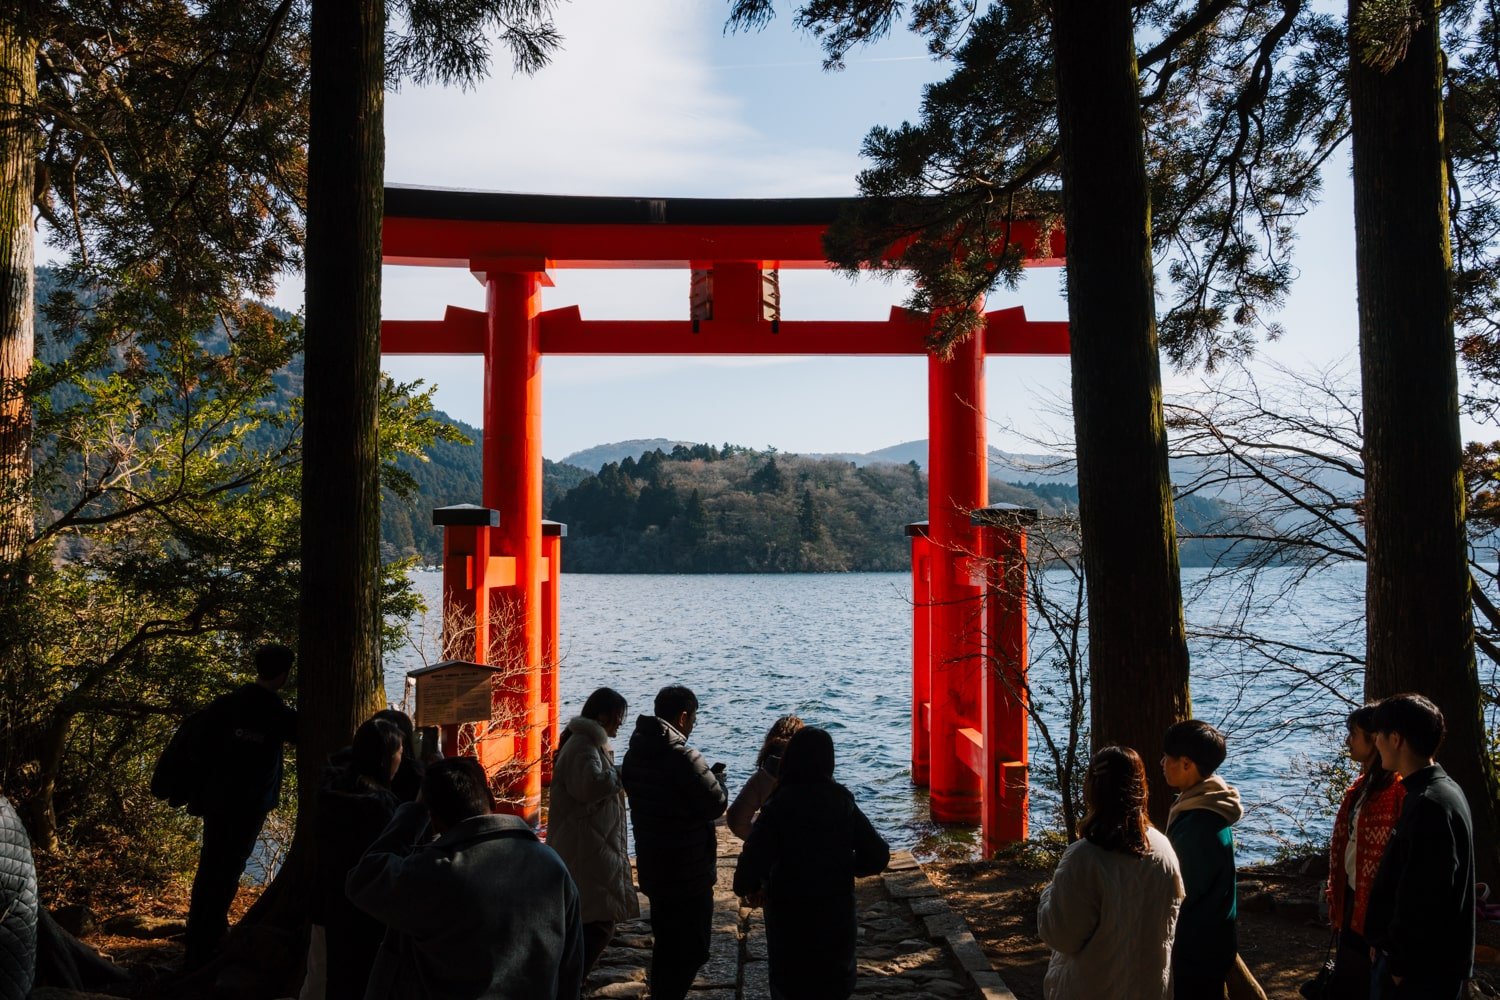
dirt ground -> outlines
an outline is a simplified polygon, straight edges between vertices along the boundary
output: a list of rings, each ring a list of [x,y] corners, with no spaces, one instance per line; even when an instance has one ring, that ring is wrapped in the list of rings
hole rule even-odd
[[[1037,936],[1035,915],[1041,891],[1050,879],[1050,871],[994,860],[924,865],[933,883],[941,889],[952,906],[964,915],[992,963],[1019,1000],[1042,1000],[1042,983],[1050,953]],[[1269,998],[1298,998],[1297,986],[1312,977],[1325,958],[1330,934],[1317,909],[1323,883],[1318,873],[1304,874],[1296,863],[1240,869],[1238,930],[1241,954]],[[1482,959],[1500,960],[1500,924],[1480,924],[1478,955]],[[1479,994],[1500,997],[1500,964],[1477,964]]]

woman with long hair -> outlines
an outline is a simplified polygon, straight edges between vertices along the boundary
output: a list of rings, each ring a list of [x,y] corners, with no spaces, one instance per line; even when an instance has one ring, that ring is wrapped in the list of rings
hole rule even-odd
[[[821,728],[803,727],[790,738],[782,760],[776,790],[766,802],[745,843],[734,876],[734,892],[745,897],[765,885],[765,914],[771,994],[775,1000],[842,1000],[852,993],[856,979],[855,950],[857,930],[853,879],[882,871],[889,859],[889,848],[856,804],[852,794],[834,780],[835,753],[831,736]]]
[[[1038,910],[1038,933],[1053,952],[1043,983],[1044,998],[1059,1000],[1106,996],[1126,1000],[1161,1000],[1171,997],[1170,956],[1178,910],[1185,894],[1177,858],[1167,837],[1151,826],[1147,812],[1147,778],[1142,760],[1133,749],[1111,745],[1100,750],[1092,757],[1084,782],[1085,814],[1077,829],[1078,839],[1066,849],[1050,883],[1043,891]]]
[[[1332,998],[1367,998],[1370,994],[1371,961],[1363,934],[1370,891],[1383,854],[1402,810],[1406,790],[1396,774],[1384,768],[1372,734],[1376,706],[1364,705],[1347,716],[1345,745],[1351,759],[1360,766],[1360,773],[1346,793],[1337,812],[1330,847],[1330,870],[1327,888],[1330,922],[1338,935],[1334,974],[1330,984]]]
[[[578,886],[584,937],[584,974],[588,973],[612,939],[615,923],[639,916],[639,906],[632,878],[627,846],[625,798],[611,743],[623,722],[629,709],[625,698],[610,688],[599,688],[588,697],[578,716],[567,723],[554,761],[547,842],[563,859]]]
[[[345,890],[346,875],[385,828],[400,803],[390,786],[404,757],[404,740],[399,727],[381,718],[371,718],[358,728],[344,764],[328,768],[320,791],[316,835],[316,893],[313,923],[323,925],[326,944],[326,1000],[363,1000],[370,972],[385,933],[385,926],[349,902]]]
[[[803,721],[795,715],[784,715],[776,720],[767,732],[756,760],[756,769],[737,795],[727,812],[727,826],[741,841],[747,839],[758,812],[775,789],[782,756],[791,738],[804,727]]]

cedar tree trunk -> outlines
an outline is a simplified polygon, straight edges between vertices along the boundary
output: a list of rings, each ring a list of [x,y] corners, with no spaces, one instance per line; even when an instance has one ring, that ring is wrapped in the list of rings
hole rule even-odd
[[[0,585],[10,600],[11,575],[21,573],[19,561],[33,529],[30,498],[32,417],[24,386],[34,358],[34,232],[32,214],[37,151],[40,135],[35,122],[37,41],[31,2],[25,2],[0,15]]]
[[[1445,714],[1449,734],[1439,756],[1444,768],[1463,788],[1473,813],[1478,878],[1492,882],[1500,873],[1496,839],[1494,768],[1489,758],[1475,661],[1459,425],[1447,177],[1442,99],[1442,57],[1433,0],[1414,5],[1425,18],[1408,39],[1405,51],[1376,66],[1364,57],[1356,28],[1365,0],[1350,0],[1352,146],[1358,309],[1365,442],[1367,563],[1367,697],[1414,690],[1432,699]]]
[[[298,696],[299,842],[307,838],[314,816],[318,775],[330,752],[348,743],[357,725],[372,712],[380,692],[378,412],[383,174],[384,0],[313,0],[311,20],[311,110],[307,196],[305,416],[302,505],[302,593]]]
[[[1190,692],[1172,493],[1169,479],[1157,341],[1143,129],[1130,5],[1102,0],[1056,0],[1052,10],[1062,163],[1073,399],[1082,533],[1087,578],[1092,746],[1118,744],[1135,748],[1153,776],[1165,728],[1190,714]],[[1150,781],[1152,819],[1163,827],[1171,793],[1160,779]]]

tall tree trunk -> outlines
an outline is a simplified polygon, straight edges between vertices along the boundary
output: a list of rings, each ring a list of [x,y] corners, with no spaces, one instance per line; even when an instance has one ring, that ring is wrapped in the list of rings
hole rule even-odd
[[[37,40],[34,30],[34,3],[22,2],[0,16],[0,597],[11,599],[10,588],[24,573],[18,561],[33,529],[30,497],[32,417],[24,386],[34,358],[34,232],[32,217],[36,163],[40,134],[35,121]]]
[[[378,407],[383,169],[384,5],[382,0],[313,0],[311,18],[311,110],[307,196],[305,403],[302,509],[302,591],[298,697],[299,840],[304,840],[315,813],[317,776],[329,753],[348,742],[359,722],[371,712],[380,690]]]
[[[1479,877],[1492,882],[1500,873],[1495,814],[1496,779],[1488,753],[1476,667],[1465,532],[1465,509],[1457,388],[1447,174],[1442,103],[1442,57],[1433,0],[1413,5],[1424,18],[1393,65],[1373,65],[1356,29],[1367,0],[1350,0],[1352,149],[1357,282],[1365,444],[1367,564],[1367,696],[1376,697],[1412,690],[1430,697],[1444,712],[1449,734],[1439,759],[1463,789],[1472,810]]]
[[[1156,327],[1144,143],[1130,5],[1106,0],[1056,0],[1052,10],[1062,164],[1073,397],[1082,533],[1087,577],[1092,745],[1097,748],[1116,743],[1138,750],[1153,775],[1164,730],[1190,713],[1189,679],[1172,495],[1168,471]],[[1152,819],[1164,824],[1170,794],[1161,780],[1151,780]]]

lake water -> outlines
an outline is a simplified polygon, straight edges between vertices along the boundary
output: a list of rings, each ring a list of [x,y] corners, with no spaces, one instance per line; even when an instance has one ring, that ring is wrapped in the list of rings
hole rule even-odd
[[[765,729],[777,716],[791,712],[832,732],[838,752],[838,778],[853,790],[867,814],[893,844],[928,854],[972,851],[973,831],[935,828],[928,820],[926,794],[910,782],[911,590],[907,574],[649,576],[564,574],[561,598],[562,696],[565,720],[597,686],[612,686],[630,700],[631,715],[649,711],[655,691],[666,683],[686,683],[702,703],[692,742],[709,760],[727,763],[732,794],[750,773]],[[1260,655],[1221,638],[1227,608],[1239,607],[1234,583],[1210,579],[1205,570],[1183,570],[1189,628],[1205,633],[1192,640],[1194,713],[1227,729],[1231,756],[1220,772],[1241,790],[1250,808],[1238,831],[1244,859],[1266,859],[1283,842],[1326,834],[1327,821],[1307,792],[1314,765],[1336,759],[1344,710],[1338,694],[1356,695],[1360,681],[1338,653],[1359,653],[1364,566],[1352,564],[1324,570],[1300,582],[1292,570],[1270,570],[1259,593],[1279,593],[1274,606],[1237,611],[1233,624],[1261,636]],[[404,671],[435,655],[430,615],[413,645],[388,662],[386,681],[392,703],[402,703]],[[1040,685],[1055,670],[1043,629],[1032,623],[1033,684]],[[1033,788],[1032,831],[1057,826],[1055,794]],[[440,573],[419,571],[414,579],[431,608],[439,607]],[[1048,574],[1049,585],[1066,586],[1065,574]],[[1154,781],[1157,749],[1145,754]],[[1266,651],[1281,658],[1280,667],[1267,668]],[[1046,712],[1054,731],[1062,725],[1057,711]],[[618,739],[621,758],[632,721]],[[1033,763],[1042,749],[1033,731]]]

